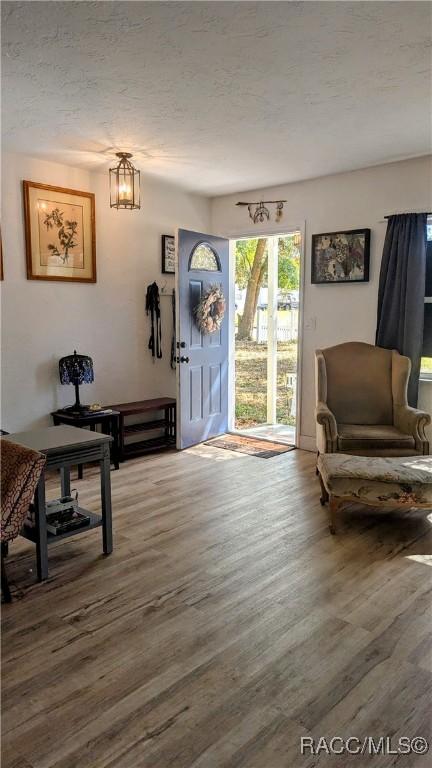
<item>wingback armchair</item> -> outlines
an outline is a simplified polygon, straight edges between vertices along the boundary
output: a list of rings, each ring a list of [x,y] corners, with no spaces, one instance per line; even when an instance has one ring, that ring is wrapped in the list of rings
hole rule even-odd
[[[426,426],[432,422],[430,414],[410,407],[407,402],[407,385],[411,367],[410,359],[394,351],[360,342],[348,342],[324,349],[316,349],[316,396],[317,444],[319,453],[341,452],[350,454],[372,456],[401,456],[424,455],[429,453],[429,444],[425,432]]]

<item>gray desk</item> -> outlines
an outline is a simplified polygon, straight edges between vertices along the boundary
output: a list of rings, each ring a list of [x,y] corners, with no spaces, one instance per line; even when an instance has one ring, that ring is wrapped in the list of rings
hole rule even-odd
[[[111,484],[110,471],[110,444],[113,438],[110,436],[70,426],[56,426],[42,429],[10,434],[0,440],[9,440],[40,452],[46,455],[47,461],[36,490],[34,499],[35,513],[35,527],[25,526],[20,534],[36,544],[37,564],[37,573],[40,581],[48,578],[48,545],[74,535],[78,535],[96,527],[102,526],[103,552],[110,555],[113,547],[112,536]],[[102,516],[81,508],[79,509],[90,517],[90,525],[58,535],[47,533],[46,522],[45,491],[45,469],[60,469],[62,496],[70,494],[70,471],[72,466],[96,461],[100,463]]]

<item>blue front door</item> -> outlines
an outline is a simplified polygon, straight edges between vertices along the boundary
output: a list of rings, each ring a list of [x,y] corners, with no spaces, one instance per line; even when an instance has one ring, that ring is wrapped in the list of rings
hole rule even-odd
[[[177,352],[179,358],[178,373],[178,448],[185,448],[227,431],[228,423],[228,365],[229,305],[228,301],[229,285],[229,241],[223,238],[180,229],[178,233],[178,267],[177,274],[178,320],[177,337],[179,346]],[[210,334],[202,334],[196,323],[195,310],[204,292],[213,285],[221,286],[226,302],[226,311],[220,330]]]

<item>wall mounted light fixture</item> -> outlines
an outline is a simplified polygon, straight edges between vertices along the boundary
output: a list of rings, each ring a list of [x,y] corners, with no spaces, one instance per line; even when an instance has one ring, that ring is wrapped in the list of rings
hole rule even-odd
[[[285,200],[271,201],[245,202],[240,201],[235,204],[238,206],[247,206],[251,220],[255,223],[264,222],[264,220],[270,220],[270,212],[266,205],[276,205],[275,217],[275,221],[278,222],[282,219],[284,203],[288,201]]]
[[[136,169],[130,161],[132,154],[124,152],[119,152],[115,154],[119,159],[118,164],[109,170],[110,186],[110,207],[120,209],[140,209],[140,171]]]

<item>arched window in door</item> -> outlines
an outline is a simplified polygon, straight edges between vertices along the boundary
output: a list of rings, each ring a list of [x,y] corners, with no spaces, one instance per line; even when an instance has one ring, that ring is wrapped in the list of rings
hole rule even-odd
[[[197,244],[191,254],[189,264],[189,270],[221,272],[220,260],[216,252],[208,242],[202,242]]]

